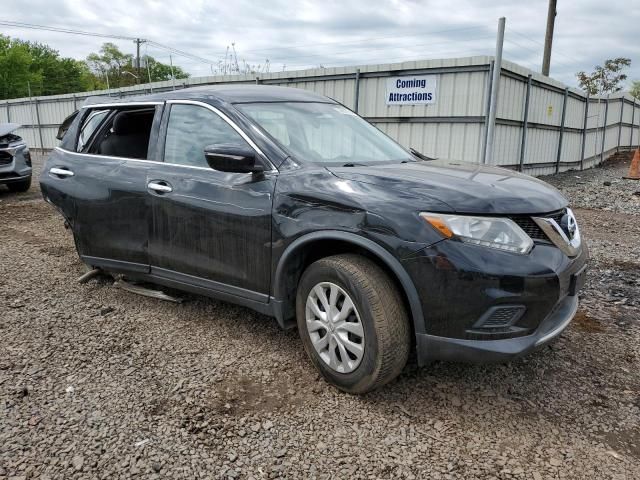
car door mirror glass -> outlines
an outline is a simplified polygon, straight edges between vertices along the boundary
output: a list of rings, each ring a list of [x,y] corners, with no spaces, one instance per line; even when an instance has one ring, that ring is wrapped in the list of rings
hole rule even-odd
[[[225,172],[242,173],[259,172],[264,170],[263,166],[256,162],[256,155],[254,151],[247,146],[234,145],[228,144],[215,144],[205,147],[204,154],[208,164],[213,169]]]

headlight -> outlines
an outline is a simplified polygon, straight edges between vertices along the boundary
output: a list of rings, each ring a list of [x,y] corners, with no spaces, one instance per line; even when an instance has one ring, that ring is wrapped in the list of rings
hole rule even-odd
[[[424,212],[419,215],[438,231],[446,238],[451,238],[468,243],[523,254],[529,253],[533,245],[532,239],[514,222],[507,218],[441,214]]]
[[[4,151],[8,153],[9,155],[14,156],[18,153],[21,149],[26,148],[26,144],[22,143],[24,144],[20,144],[10,147],[1,149]]]

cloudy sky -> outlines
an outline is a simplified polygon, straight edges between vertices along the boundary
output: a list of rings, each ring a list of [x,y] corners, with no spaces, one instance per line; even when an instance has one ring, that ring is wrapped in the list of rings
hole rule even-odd
[[[198,56],[201,60],[173,55],[173,61],[195,76],[210,74],[213,67],[205,62],[224,62],[226,49],[234,42],[239,61],[262,66],[269,60],[271,70],[289,70],[320,66],[334,66],[396,62],[406,60],[458,57],[493,53],[498,16],[507,17],[504,58],[535,70],[540,70],[548,0],[515,1],[511,0],[296,0],[232,0],[187,0],[182,2],[154,0],[4,0],[0,20],[28,23],[108,34],[146,38]],[[551,76],[574,87],[576,70],[590,70],[607,58],[623,56],[632,58],[632,67],[628,72],[630,79],[640,79],[640,0],[558,0]],[[0,30],[3,34],[46,43],[59,50],[62,55],[82,59],[99,48],[104,41],[113,41],[124,51],[135,53],[133,42],[1,26]],[[144,45],[141,51],[169,63],[169,53],[154,45]]]

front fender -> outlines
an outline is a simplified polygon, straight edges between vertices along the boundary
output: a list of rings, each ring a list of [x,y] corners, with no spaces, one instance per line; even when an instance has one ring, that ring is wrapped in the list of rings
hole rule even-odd
[[[304,246],[310,243],[326,240],[336,240],[348,243],[366,250],[386,266],[395,276],[402,289],[409,303],[411,319],[417,334],[425,332],[424,318],[421,303],[415,285],[401,263],[386,249],[368,238],[349,232],[334,230],[324,230],[305,234],[293,241],[283,252],[278,261],[273,280],[273,291],[274,313],[280,324],[285,327],[287,315],[285,308],[286,293],[285,288],[288,263],[301,251]]]

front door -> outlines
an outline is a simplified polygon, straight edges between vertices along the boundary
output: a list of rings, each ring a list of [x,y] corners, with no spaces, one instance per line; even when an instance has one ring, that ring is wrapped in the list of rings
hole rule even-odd
[[[154,169],[148,173],[147,186],[151,195],[152,215],[149,249],[152,274],[259,301],[266,301],[270,285],[271,239],[271,209],[276,177],[273,173],[228,173],[214,170],[208,166],[204,154],[205,147],[214,144],[247,144],[244,138],[210,106],[183,101],[170,104],[166,126],[164,149],[164,163],[154,165]]]

